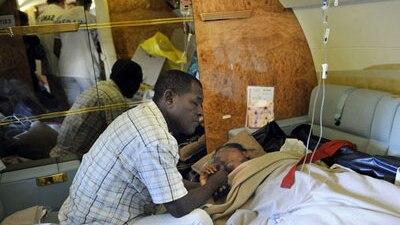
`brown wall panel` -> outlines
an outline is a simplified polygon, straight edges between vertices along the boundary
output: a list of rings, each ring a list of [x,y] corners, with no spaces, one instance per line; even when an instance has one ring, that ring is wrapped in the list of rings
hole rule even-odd
[[[246,96],[246,89],[248,85],[268,86],[275,86],[275,119],[283,119],[306,114],[308,107],[308,100],[312,89],[317,83],[312,57],[306,40],[302,30],[295,16],[291,10],[285,10],[278,0],[270,0],[264,1],[254,0],[238,1],[228,0],[218,1],[218,5],[209,0],[193,0],[194,8],[195,26],[200,75],[204,90],[204,106],[207,147],[210,151],[227,140],[227,130],[245,126]],[[251,18],[202,22],[198,16],[202,13],[213,12],[236,11],[239,10],[252,10]],[[221,119],[225,115],[231,115],[230,119]]]

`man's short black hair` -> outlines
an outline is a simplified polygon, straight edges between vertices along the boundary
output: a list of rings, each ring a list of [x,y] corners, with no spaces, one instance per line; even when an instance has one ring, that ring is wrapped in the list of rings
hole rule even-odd
[[[65,0],[47,0],[47,4],[52,4],[56,3],[57,4],[62,2]]]
[[[142,69],[140,65],[130,60],[123,59],[119,59],[113,65],[110,77],[116,84],[119,88],[124,96],[130,98],[133,94],[137,92],[143,79]]]
[[[159,76],[154,87],[154,92],[153,100],[154,102],[158,102],[162,97],[165,91],[169,89],[173,91],[179,95],[180,96],[189,92],[192,90],[192,84],[193,82],[197,84],[201,87],[203,87],[202,86],[199,80],[198,80],[193,76],[185,72],[178,70],[169,70],[159,75]]]
[[[20,22],[22,26],[25,26],[29,25],[29,21],[28,16],[25,12],[18,10],[19,15],[20,19]]]

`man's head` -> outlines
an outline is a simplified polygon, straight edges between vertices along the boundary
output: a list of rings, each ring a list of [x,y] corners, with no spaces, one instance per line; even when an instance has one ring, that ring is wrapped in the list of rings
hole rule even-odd
[[[18,14],[19,12],[21,26],[29,26],[29,21],[28,16],[25,12],[18,10]]]
[[[119,59],[113,65],[110,77],[116,84],[119,88],[123,96],[130,98],[137,92],[143,79],[142,69],[138,64],[130,60]]]
[[[176,137],[181,134],[188,135],[192,135],[199,124],[199,119],[203,112],[202,108],[203,96],[201,83],[194,77],[184,72],[177,70],[171,70],[163,73],[158,78],[154,88],[154,95],[153,100],[158,106],[167,122],[169,130]]]
[[[250,159],[248,153],[247,149],[246,149],[241,145],[237,143],[229,143],[222,146],[217,149],[214,156],[213,155],[214,164],[218,167],[227,171],[228,172],[230,172],[237,168],[238,166],[244,162],[248,161]]]

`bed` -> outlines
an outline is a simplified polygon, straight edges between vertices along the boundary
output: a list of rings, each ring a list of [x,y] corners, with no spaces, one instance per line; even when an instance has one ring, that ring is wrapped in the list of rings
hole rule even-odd
[[[400,188],[386,181],[359,174],[353,171],[340,168],[331,169],[315,164],[306,164],[303,171],[296,171],[294,185],[290,188],[281,188],[283,178],[291,167],[299,160],[302,154],[295,152],[280,152],[268,153],[242,164],[229,175],[229,182],[231,189],[224,204],[209,204],[204,208],[212,217],[216,224],[328,224],[379,224],[383,221],[387,224],[400,224],[400,203],[394,196],[400,196]]]
[[[270,151],[265,148],[264,141],[256,140],[254,134],[257,130],[236,129],[235,136],[228,141],[239,143],[252,151],[251,160],[243,164],[229,175],[231,189],[225,202],[221,204],[207,204],[204,209],[211,215],[216,224],[352,224],[400,224],[400,203],[395,196],[400,196],[400,187],[395,185],[396,181],[390,182],[361,174],[352,170],[336,164],[331,168],[315,164],[306,164],[302,171],[298,166],[295,175],[295,181],[292,187],[288,189],[280,187],[283,178],[291,167],[302,157],[305,147],[296,147],[297,140],[287,138],[279,136],[277,141],[285,142],[282,147],[293,151]],[[398,137],[400,133],[400,100],[395,96],[389,93],[352,87],[336,85],[326,85],[325,108],[324,114],[320,117],[319,110],[321,103],[321,97],[314,101],[319,89],[314,89],[311,98],[310,112],[307,116],[299,118],[297,125],[305,122],[312,125],[314,135],[319,133],[319,129],[323,129],[322,137],[331,140],[344,139],[349,140],[357,145],[358,151],[371,155],[380,155],[395,158],[399,163],[400,149]],[[209,162],[212,152],[192,166],[193,170],[199,172],[203,166]],[[314,103],[317,109],[312,122],[312,112]],[[292,129],[283,128],[289,138]],[[297,126],[288,124],[292,128]],[[296,124],[296,119],[292,119]]]

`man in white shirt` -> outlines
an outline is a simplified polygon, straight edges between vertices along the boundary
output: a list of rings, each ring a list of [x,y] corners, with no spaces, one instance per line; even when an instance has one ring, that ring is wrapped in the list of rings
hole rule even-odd
[[[199,209],[217,189],[227,182],[227,172],[221,170],[208,177],[207,183],[201,187],[199,183],[187,181],[182,178],[176,166],[179,160],[177,137],[182,134],[191,135],[199,124],[199,117],[203,114],[202,107],[203,96],[201,83],[192,76],[181,71],[171,70],[160,75],[154,87],[155,94],[152,101],[144,103],[123,113],[112,122],[96,141],[88,153],[84,155],[79,169],[70,188],[70,194],[60,209],[59,218],[61,225],[89,224],[104,225],[129,225],[160,224],[165,225],[212,224],[212,220],[204,210]],[[154,215],[156,204],[163,205],[169,213]]]
[[[56,98],[60,110],[67,110],[69,107],[66,101],[66,96],[62,88],[61,89],[61,84],[58,78],[59,73],[58,68],[58,59],[54,53],[54,41],[55,33],[49,33],[47,34],[43,34],[39,36],[42,45],[45,51],[46,57],[44,61],[43,74],[45,74],[47,78],[52,95]],[[54,24],[61,14],[62,15],[64,12],[65,0],[47,0],[48,5],[41,14],[37,17],[37,25],[49,25]]]
[[[80,95],[85,90],[93,86],[94,86],[100,75],[100,65],[99,52],[100,50],[97,31],[95,30],[80,30],[76,32],[67,32],[56,34],[54,42],[54,52],[59,58],[59,69],[62,86],[67,96],[68,102],[70,106],[75,102],[76,97]],[[58,18],[57,23],[74,23],[89,24],[96,23],[96,18],[86,10],[89,10],[92,0],[77,0],[76,2],[77,6],[68,10]]]

